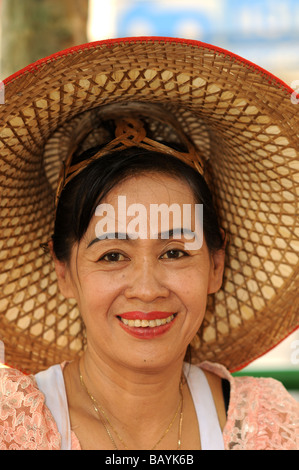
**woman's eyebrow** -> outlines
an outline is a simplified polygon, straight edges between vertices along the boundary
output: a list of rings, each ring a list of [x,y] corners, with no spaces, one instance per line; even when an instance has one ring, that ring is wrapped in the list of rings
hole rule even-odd
[[[130,238],[128,234],[126,233],[118,232],[112,233],[112,232],[110,233],[106,233],[101,236],[97,237],[91,241],[88,245],[88,248],[97,242],[102,241],[108,239],[117,239],[130,240]]]
[[[165,239],[176,238],[176,237],[180,238],[183,236],[187,236],[189,239],[195,237],[195,232],[188,228],[180,227],[181,228],[176,228],[168,230],[153,234],[148,238],[152,239],[160,239],[164,240]],[[87,248],[93,245],[97,242],[110,239],[132,240],[136,239],[136,233],[134,233],[134,237],[127,233],[119,232],[113,232],[109,233],[106,233],[101,236],[95,238],[89,243]]]
[[[175,238],[177,237],[180,238],[185,236],[190,237],[194,237],[196,233],[189,228],[183,227],[178,227],[180,228],[176,228],[168,230],[161,232],[158,233],[156,238],[160,239]]]

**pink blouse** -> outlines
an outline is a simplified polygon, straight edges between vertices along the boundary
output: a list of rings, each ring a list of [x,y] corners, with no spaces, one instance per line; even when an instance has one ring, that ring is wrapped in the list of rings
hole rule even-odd
[[[299,450],[299,404],[285,389],[281,383],[269,378],[234,377],[221,365],[207,362],[200,364],[201,369],[210,371],[230,381],[230,399],[226,425],[223,431],[224,446],[226,450]],[[16,369],[0,369],[0,450],[59,450],[61,445],[61,438],[54,419],[45,404],[44,395],[38,390],[34,375],[25,375]],[[80,444],[74,432],[72,432],[72,450],[81,450]]]

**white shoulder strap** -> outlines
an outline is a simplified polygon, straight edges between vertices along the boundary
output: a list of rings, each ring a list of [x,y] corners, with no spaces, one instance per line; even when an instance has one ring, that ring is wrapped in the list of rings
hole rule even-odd
[[[212,394],[207,380],[203,371],[198,367],[192,365],[184,364],[184,371],[192,397],[197,415],[199,426],[202,450],[224,450],[224,445],[223,438]],[[60,365],[55,365],[46,370],[35,375],[39,390],[45,395],[45,403],[51,412],[55,421],[62,440],[61,450],[71,450],[71,431],[66,392],[62,370]]]
[[[184,371],[191,394],[196,411],[198,420],[202,450],[224,450],[224,444],[223,437],[218,418],[212,394],[208,382],[204,373],[199,367],[184,363]]]
[[[44,371],[37,373],[35,377],[39,390],[45,395],[45,404],[49,409],[57,425],[58,430],[61,436],[61,450],[71,450],[71,432],[69,415],[68,410],[68,406],[63,373],[60,365],[55,365]]]

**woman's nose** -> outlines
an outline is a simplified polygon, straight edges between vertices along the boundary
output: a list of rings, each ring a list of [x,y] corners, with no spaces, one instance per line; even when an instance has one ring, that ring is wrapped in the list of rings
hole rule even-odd
[[[127,286],[125,290],[125,296],[129,299],[136,298],[145,302],[152,302],[159,298],[165,298],[169,296],[169,291],[164,282],[163,281],[163,274],[161,268],[155,263],[150,262],[146,260],[142,260],[132,270],[132,277],[127,277]]]

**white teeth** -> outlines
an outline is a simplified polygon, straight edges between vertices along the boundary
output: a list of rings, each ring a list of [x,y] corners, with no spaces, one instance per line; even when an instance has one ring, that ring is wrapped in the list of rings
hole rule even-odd
[[[145,328],[148,327],[152,328],[154,327],[163,325],[172,321],[174,317],[174,315],[172,315],[166,318],[150,320],[142,319],[143,320],[138,319],[134,320],[130,320],[120,317],[120,319],[124,324],[129,326],[132,327],[141,327]]]

